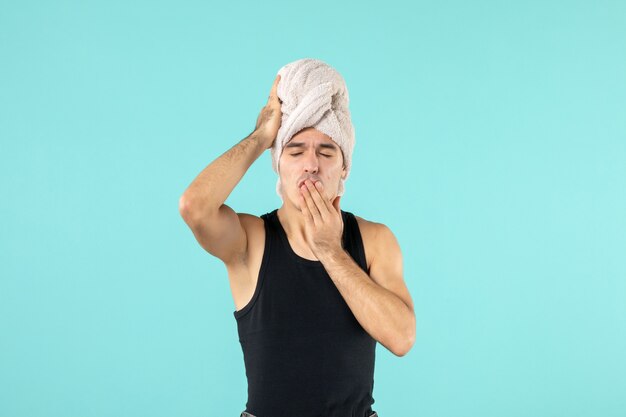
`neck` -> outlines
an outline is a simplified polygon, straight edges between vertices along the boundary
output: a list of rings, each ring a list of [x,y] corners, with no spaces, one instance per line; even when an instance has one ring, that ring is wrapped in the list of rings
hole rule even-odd
[[[306,242],[305,233],[305,220],[304,216],[299,208],[294,206],[288,202],[283,202],[283,204],[277,211],[280,222],[289,237],[299,242]]]

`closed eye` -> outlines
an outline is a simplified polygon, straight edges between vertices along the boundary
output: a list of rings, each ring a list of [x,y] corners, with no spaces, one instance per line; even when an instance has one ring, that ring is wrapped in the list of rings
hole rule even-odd
[[[298,152],[300,153],[294,153],[290,155],[292,156],[296,156],[302,154],[302,152]],[[332,157],[332,155],[322,154],[320,155],[327,157]]]

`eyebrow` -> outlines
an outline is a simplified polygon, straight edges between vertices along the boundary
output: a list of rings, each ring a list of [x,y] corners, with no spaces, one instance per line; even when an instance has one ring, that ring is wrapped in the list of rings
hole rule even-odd
[[[300,142],[290,142],[285,145],[285,148],[289,148],[304,147],[306,143]],[[337,148],[334,144],[326,143],[320,143],[317,147],[324,148],[333,150],[337,150]]]

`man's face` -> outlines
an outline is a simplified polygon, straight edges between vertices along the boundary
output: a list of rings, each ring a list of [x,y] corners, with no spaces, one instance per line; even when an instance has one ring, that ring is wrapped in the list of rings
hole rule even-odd
[[[328,136],[313,128],[311,127],[302,130],[292,137],[285,146],[279,160],[279,173],[281,180],[283,200],[290,200],[295,207],[300,208],[300,192],[299,187],[305,179],[310,179],[314,182],[319,179],[323,186],[322,194],[331,202],[336,198],[341,178],[345,178],[345,169],[343,165],[343,154],[338,145]]]

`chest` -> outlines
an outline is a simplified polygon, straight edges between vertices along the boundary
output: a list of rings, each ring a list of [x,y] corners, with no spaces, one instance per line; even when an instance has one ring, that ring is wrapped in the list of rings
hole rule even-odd
[[[234,302],[237,311],[246,306],[251,299],[254,293],[258,279],[265,247],[265,231],[263,220],[259,218],[259,222],[249,225],[247,230],[248,242],[248,251],[245,263],[237,267],[228,268],[229,281]],[[373,224],[356,216],[363,244],[367,267],[369,271],[372,258],[373,260],[375,246]],[[314,259],[314,255],[307,246],[297,242],[288,241],[291,248],[298,256],[309,259]]]

